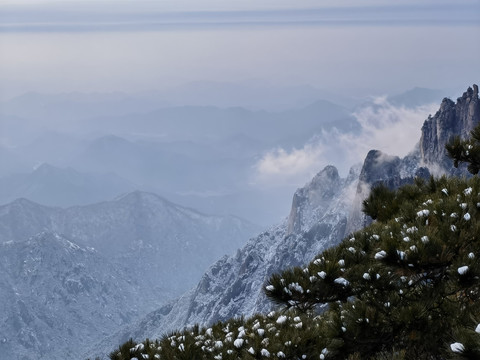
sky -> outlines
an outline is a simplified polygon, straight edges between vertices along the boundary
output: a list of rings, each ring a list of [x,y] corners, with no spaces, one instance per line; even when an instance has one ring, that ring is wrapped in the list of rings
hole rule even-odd
[[[79,1],[70,0],[59,2],[18,0],[0,2],[0,98],[5,99],[28,91],[49,92],[90,91],[122,91],[131,92],[164,88],[194,81],[241,82],[260,79],[276,85],[312,85],[319,88],[348,93],[370,90],[380,92],[405,90],[415,86],[435,88],[462,87],[473,82],[480,51],[480,0],[442,1],[309,1],[195,1],[191,0],[169,1]]]

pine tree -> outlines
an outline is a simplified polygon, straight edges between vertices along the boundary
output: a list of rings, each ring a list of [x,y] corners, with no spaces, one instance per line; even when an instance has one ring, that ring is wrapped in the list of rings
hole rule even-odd
[[[311,311],[316,305],[329,304],[329,310],[321,315],[323,326],[327,324],[336,331],[328,332],[323,346],[328,349],[331,360],[358,356],[363,359],[399,356],[417,359],[443,359],[458,356],[474,359],[480,359],[480,335],[474,332],[480,330],[479,278],[480,274],[480,242],[478,238],[480,231],[480,181],[476,177],[470,180],[450,179],[443,178],[426,184],[421,183],[399,189],[394,195],[383,191],[371,197],[369,203],[382,203],[382,196],[401,205],[382,219],[355,234],[336,247],[322,253],[304,269],[294,268],[273,276],[266,289],[268,296],[285,307]],[[411,199],[402,203],[406,196]],[[374,215],[379,210],[375,206]]]
[[[466,163],[468,164],[467,168],[470,173],[474,175],[478,174],[480,170],[480,123],[475,129],[471,131],[471,138],[462,140],[459,136],[454,137],[446,146],[447,153],[453,160],[455,167],[458,167],[460,163]]]

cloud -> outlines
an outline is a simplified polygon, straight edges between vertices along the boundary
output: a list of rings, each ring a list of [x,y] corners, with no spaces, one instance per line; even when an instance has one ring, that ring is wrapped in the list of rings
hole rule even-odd
[[[465,2],[452,4],[431,2],[420,5],[413,3],[397,4],[393,5],[387,2],[370,3],[359,5],[351,3],[345,7],[331,4],[323,6],[312,0],[299,5],[290,1],[270,2],[260,7],[256,1],[247,1],[240,7],[241,2],[228,2],[228,6],[216,1],[207,2],[200,8],[192,1],[181,1],[177,4],[171,1],[161,2],[137,1],[134,6],[128,1],[103,1],[91,2],[69,1],[61,3],[32,3],[27,1],[19,4],[7,3],[3,5],[0,28],[0,32],[80,32],[103,31],[163,31],[167,30],[236,27],[267,26],[369,26],[376,25],[385,26],[438,25],[449,26],[478,24],[477,12],[480,6],[474,2]]]
[[[347,146],[353,151],[349,151],[349,156],[352,162],[362,160],[366,153],[372,149],[377,149],[389,154],[396,155],[402,157],[408,154],[414,147],[420,138],[421,132],[421,127],[428,115],[434,113],[438,108],[438,104],[428,104],[413,108],[409,108],[402,106],[395,106],[389,103],[385,97],[374,99],[374,105],[366,106],[361,108],[353,114],[362,127],[362,133],[358,135],[352,134],[340,134],[339,139],[341,146]]]
[[[306,145],[302,148],[289,151],[279,148],[273,150],[267,153],[259,160],[255,166],[255,183],[260,184],[271,184],[279,186],[290,185],[297,185],[312,177],[317,172],[324,162],[324,146],[320,143]]]
[[[316,135],[311,141],[302,148],[288,151],[279,147],[265,154],[254,166],[254,183],[258,185],[279,186],[291,185],[302,186],[327,165],[335,165],[344,177],[351,166],[363,162],[369,150],[376,149],[388,154],[403,157],[413,150],[421,135],[421,127],[425,119],[438,108],[438,104],[431,104],[412,108],[392,106],[384,96],[373,100],[370,104],[359,109],[353,114],[362,127],[362,131],[356,134],[350,133],[341,133],[336,130]]]

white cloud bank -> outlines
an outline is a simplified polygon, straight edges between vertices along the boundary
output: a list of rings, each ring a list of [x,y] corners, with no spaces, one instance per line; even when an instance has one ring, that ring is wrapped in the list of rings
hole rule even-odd
[[[433,114],[438,108],[438,104],[430,104],[414,108],[398,107],[391,104],[384,98],[376,98],[372,105],[363,107],[353,114],[362,127],[362,132],[355,134],[342,134],[337,131],[320,134],[301,149],[294,149],[290,151],[280,148],[275,149],[265,154],[254,166],[254,183],[261,186],[302,186],[327,165],[335,165],[339,170],[344,177],[352,165],[362,162],[369,150],[374,149],[380,150],[388,154],[403,157],[411,151],[419,140],[421,135],[421,126],[429,114]]]

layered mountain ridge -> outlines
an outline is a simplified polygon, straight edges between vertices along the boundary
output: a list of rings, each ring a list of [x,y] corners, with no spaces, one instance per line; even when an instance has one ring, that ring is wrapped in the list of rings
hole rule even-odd
[[[453,105],[451,100],[444,99],[437,114],[425,120],[418,145],[404,158],[385,154],[378,150],[369,151],[362,166],[352,168],[347,178],[341,179],[335,167],[327,166],[309,183],[294,194],[290,215],[285,221],[252,239],[233,256],[223,258],[209,268],[195,288],[173,302],[153,312],[135,325],[121,331],[96,347],[91,353],[100,353],[102,348],[111,350],[119,343],[131,337],[138,339],[158,337],[170,331],[195,324],[207,325],[219,320],[225,320],[231,317],[268,311],[272,305],[266,300],[261,287],[269,275],[282,269],[305,264],[321,251],[336,244],[353,231],[358,230],[369,221],[361,212],[361,205],[371,188],[382,181],[392,188],[412,181],[417,176],[427,178],[432,174],[454,174],[455,170],[445,156],[444,145],[454,135],[466,135],[476,125],[480,123],[480,104],[478,98],[478,87],[474,84],[473,89],[469,88]]]
[[[257,226],[235,217],[210,216],[174,204],[154,194],[137,191],[120,197],[115,200],[86,206],[78,206],[65,209],[40,205],[23,198],[0,207],[0,300],[5,306],[0,313],[3,326],[0,330],[0,357],[26,359],[64,359],[66,355],[77,358],[87,345],[95,342],[185,291],[199,280],[202,273],[210,264],[221,256],[232,252],[257,231]]]

